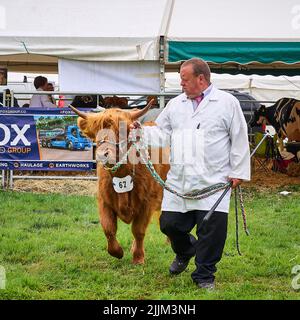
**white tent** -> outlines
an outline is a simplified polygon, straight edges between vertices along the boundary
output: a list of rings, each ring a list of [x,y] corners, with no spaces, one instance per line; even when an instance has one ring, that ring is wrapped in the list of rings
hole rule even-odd
[[[223,1],[215,0],[206,1],[192,0],[175,0],[167,36],[168,49],[167,62],[176,64],[193,57],[200,57],[209,62],[216,72],[228,72],[234,69],[236,73],[289,74],[295,73],[299,75],[300,39],[300,6],[298,0],[275,1],[271,0],[254,0],[250,1],[230,0]],[[298,71],[294,72],[297,67]]]
[[[44,66],[49,71],[57,71],[58,58],[86,61],[159,61],[163,53],[167,67],[177,69],[181,61],[194,56],[201,57],[209,62],[215,72],[222,72],[280,74],[297,73],[300,68],[299,60],[300,54],[300,6],[297,0],[276,1],[270,0],[261,1],[257,0],[248,1],[232,0],[223,1],[217,0],[204,1],[198,0],[66,0],[56,0],[46,3],[36,0],[2,0],[0,4],[0,65],[8,66],[9,70],[31,70],[35,71]],[[165,45],[160,47],[160,38],[164,37]],[[42,55],[42,59],[35,56]]]
[[[0,11],[4,22],[0,26],[0,65],[7,67],[9,71],[54,72],[59,72],[60,89],[66,91],[144,92],[156,92],[160,90],[159,44],[160,34],[165,34],[167,21],[171,8],[171,0],[132,0],[128,1],[120,0],[88,0],[84,1],[76,0],[53,0],[49,3],[42,3],[37,0],[29,0],[25,2],[20,0],[2,0],[0,7]]]
[[[300,100],[300,76],[289,77],[285,76],[274,76],[266,75],[268,76],[250,75],[252,76],[242,75],[218,74],[212,73],[211,82],[220,89],[236,90],[248,93],[256,99],[260,101],[276,101],[281,98],[286,97],[294,98]],[[181,90],[180,81],[180,77],[178,73],[166,73],[166,90],[172,92]]]
[[[61,58],[88,61],[128,61],[159,60],[159,35],[165,32],[165,26],[164,17],[167,17],[170,9],[168,0],[132,0],[128,1],[120,0],[88,0],[84,1],[78,0],[53,0],[47,3],[36,0],[2,0],[0,4],[0,51],[0,65],[8,65],[10,70],[22,69],[30,69],[30,65],[37,65],[50,67],[55,65],[57,70],[57,58]],[[39,62],[36,55],[43,55]]]

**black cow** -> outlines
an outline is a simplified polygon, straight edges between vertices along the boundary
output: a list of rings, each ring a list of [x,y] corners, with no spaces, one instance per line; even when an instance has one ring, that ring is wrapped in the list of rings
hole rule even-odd
[[[279,139],[283,139],[287,137],[290,142],[295,141],[300,142],[300,101],[295,99],[289,98],[283,98],[278,100],[275,104],[269,107],[262,105],[259,109],[254,112],[254,120],[250,123],[251,127],[258,126],[264,123],[265,124],[272,125],[275,129]]]
[[[96,108],[97,106],[97,96],[95,95],[88,95],[84,96],[75,96],[75,97],[72,102],[71,105],[76,108]],[[99,106],[104,108],[105,104],[103,97],[100,94],[99,96]]]

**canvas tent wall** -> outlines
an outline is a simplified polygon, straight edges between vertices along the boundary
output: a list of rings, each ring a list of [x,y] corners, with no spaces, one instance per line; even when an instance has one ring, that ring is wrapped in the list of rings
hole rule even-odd
[[[208,1],[200,0],[84,0],[53,0],[47,4],[36,0],[2,0],[0,4],[0,65],[7,66],[9,71],[14,71],[57,72],[58,59],[64,59],[82,61],[116,61],[151,61],[159,63],[162,52],[159,39],[166,41],[165,62],[167,70],[178,70],[181,61],[195,56],[208,60],[214,72],[279,74],[298,74],[300,66],[300,6],[296,0],[276,1],[268,0],[262,1],[256,0],[250,1],[229,0],[225,1],[213,0]],[[159,73],[163,72],[161,67]]]
[[[217,88],[222,89],[235,90],[248,93],[259,101],[276,101],[281,98],[286,97],[294,98],[300,100],[300,76],[295,76],[291,77],[285,76],[273,76],[269,75],[265,76],[253,75],[249,76],[245,75],[240,75],[220,74],[212,73],[211,81]],[[170,73],[166,73],[166,90],[172,92],[177,91],[181,91],[180,80],[179,74],[174,72]],[[267,105],[269,103],[263,103]]]
[[[58,72],[62,81],[59,89],[67,91],[92,91],[107,90],[111,92],[120,90],[126,76],[128,91],[132,91],[136,88],[143,92],[150,88],[154,91],[159,91],[161,87],[161,76],[159,60],[160,34],[165,34],[166,20],[170,12],[170,0],[132,0],[128,1],[118,0],[105,1],[101,0],[88,0],[84,1],[76,0],[54,0],[49,3],[42,3],[36,0],[20,1],[3,0],[0,5],[0,14],[3,22],[0,26],[0,65],[6,66],[9,71]],[[72,81],[69,81],[74,70],[78,71],[77,77],[72,76]],[[141,68],[146,71],[140,73]],[[105,70],[102,74],[99,70]]]
[[[128,1],[118,0],[88,0],[84,1],[76,0],[53,0],[48,3],[42,3],[37,0],[29,0],[25,2],[21,0],[2,0],[0,4],[0,10],[3,21],[0,26],[0,49],[1,55],[23,54],[38,54],[88,61],[117,61],[158,60],[158,38],[163,28],[163,20],[168,0],[132,0]]]
[[[257,0],[248,1],[232,0],[223,1],[215,0],[206,1],[190,0],[175,0],[169,29],[167,34],[168,50],[166,61],[168,65],[168,70],[177,69],[180,62],[193,57],[200,57],[209,62],[213,71],[218,72],[253,74],[282,74],[291,75],[300,74],[300,6],[297,0],[276,1],[270,0],[261,1]]]

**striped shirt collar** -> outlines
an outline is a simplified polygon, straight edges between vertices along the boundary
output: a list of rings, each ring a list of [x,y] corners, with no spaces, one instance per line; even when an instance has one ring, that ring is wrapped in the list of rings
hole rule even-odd
[[[214,86],[212,85],[214,84],[210,84],[210,86],[206,88],[203,92],[203,99],[210,94]],[[186,100],[190,100],[188,99],[193,100],[191,99],[190,99],[185,93],[185,99],[183,99],[183,101]]]

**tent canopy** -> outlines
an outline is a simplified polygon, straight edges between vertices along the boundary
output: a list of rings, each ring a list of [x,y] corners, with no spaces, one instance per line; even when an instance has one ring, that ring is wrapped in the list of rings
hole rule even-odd
[[[291,74],[296,71],[299,75],[300,39],[299,35],[300,25],[300,6],[297,0],[276,1],[268,0],[263,1],[254,0],[250,2],[235,0],[220,1],[216,0],[205,1],[189,0],[175,0],[172,17],[167,35],[168,45],[167,63],[178,63],[193,57],[200,57],[209,62],[214,72],[227,72],[234,71],[238,73],[266,73],[264,69],[268,69],[269,73],[275,74],[280,73]]]
[[[22,60],[26,66],[37,57],[31,55],[39,55],[87,61],[127,61],[158,60],[159,47],[159,36],[164,30],[164,17],[167,16],[168,0],[132,0],[128,1],[120,0],[101,1],[97,0],[88,0],[84,1],[78,0],[53,0],[47,4],[36,0],[13,0],[2,0],[0,6],[0,64],[9,64],[8,67],[19,65]],[[15,59],[7,59],[8,55],[15,55]],[[47,59],[43,59],[45,65]]]
[[[168,70],[177,70],[181,62],[192,57],[200,57],[208,61],[214,72],[287,74],[298,74],[300,67],[300,6],[297,0],[276,1],[270,0],[254,0],[250,2],[235,0],[220,1],[216,0],[205,1],[199,0],[88,0],[53,0],[49,3],[42,3],[37,0],[2,0],[0,6],[0,65],[8,66],[9,70],[37,71],[39,67],[48,72],[57,70],[57,58],[87,61],[158,61],[160,57],[159,38],[163,36],[166,42],[165,62]],[[40,54],[44,58],[36,58]]]

